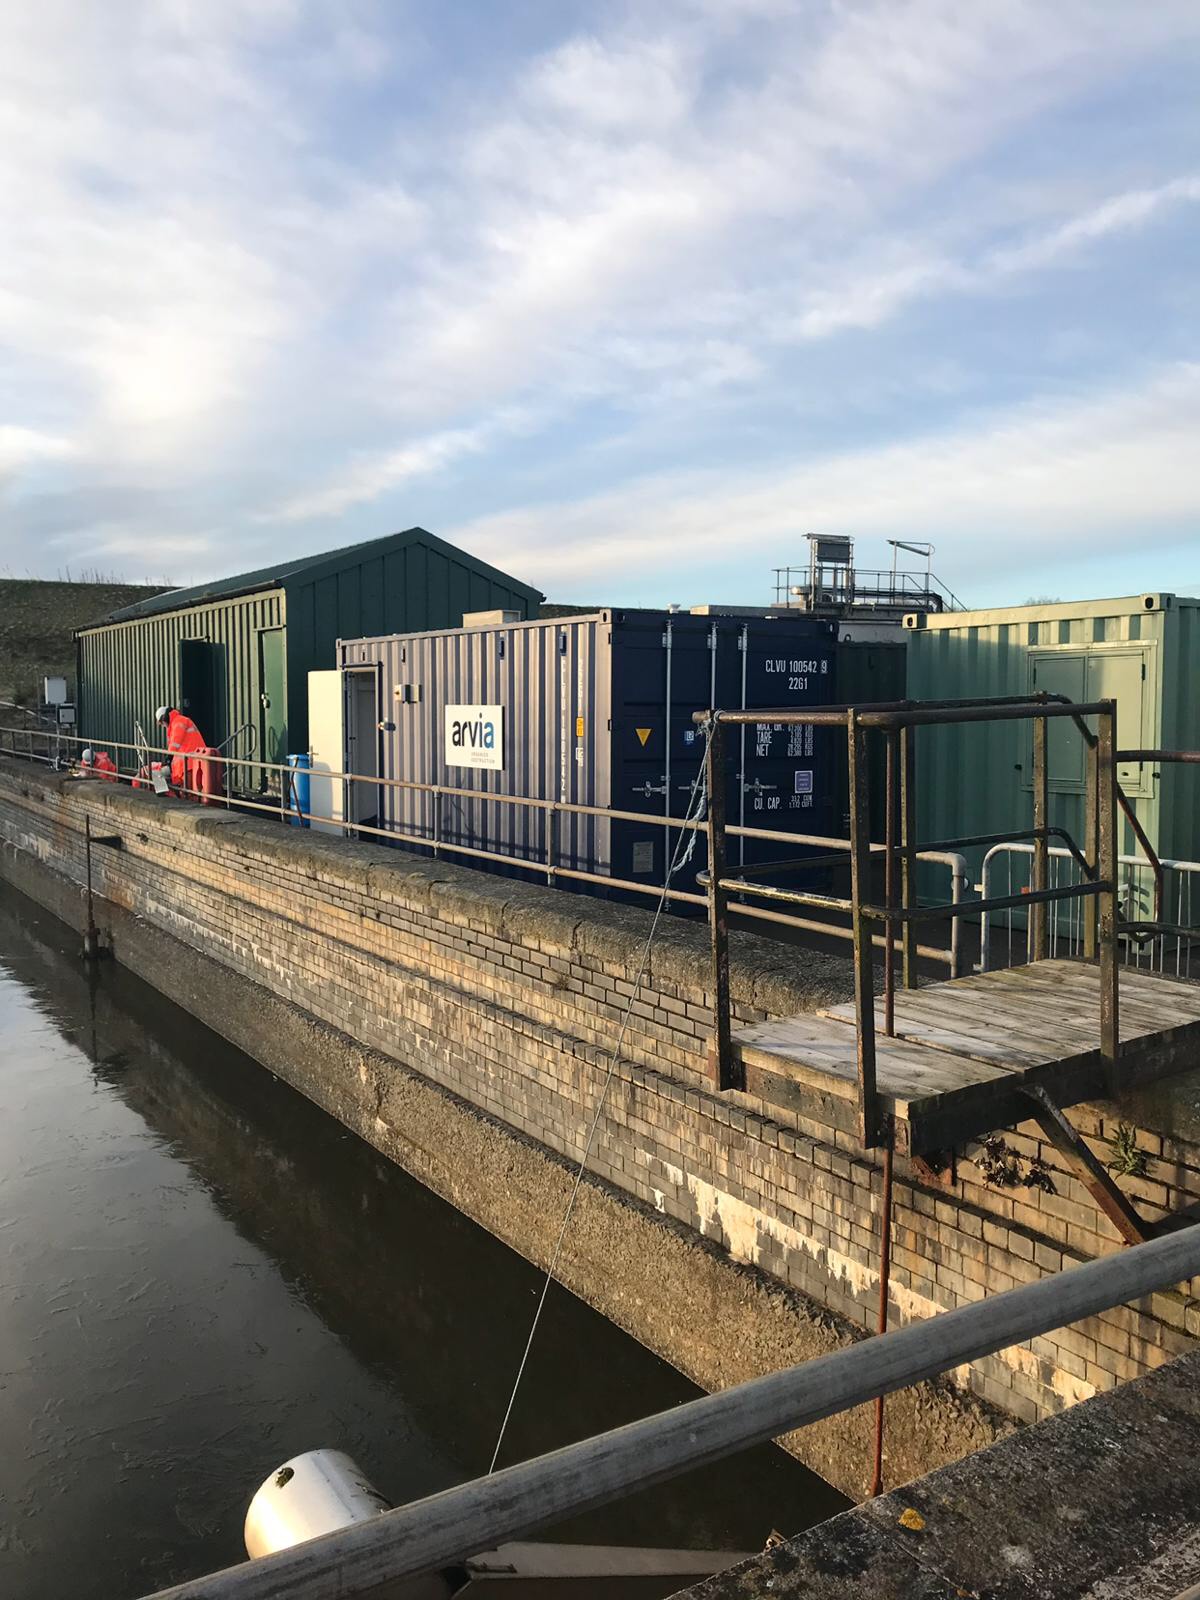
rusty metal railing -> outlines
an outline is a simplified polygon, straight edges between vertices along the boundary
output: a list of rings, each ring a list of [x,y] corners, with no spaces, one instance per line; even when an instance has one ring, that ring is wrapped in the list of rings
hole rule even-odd
[[[728,875],[724,797],[725,730],[745,723],[763,721],[844,729],[847,741],[850,806],[850,896],[771,887],[773,902],[842,912],[850,917],[854,943],[859,1135],[865,1148],[891,1147],[876,1088],[876,1034],[872,926],[882,924],[884,941],[884,1034],[893,1037],[897,953],[901,956],[903,985],[916,986],[916,931],[919,923],[1021,905],[1031,911],[1030,954],[1035,961],[1048,955],[1048,904],[1081,899],[1099,908],[1098,928],[1089,914],[1088,955],[1098,953],[1101,977],[1100,1047],[1114,1091],[1118,1086],[1119,1024],[1118,997],[1116,703],[1112,699],[1078,705],[1049,695],[856,707],[700,712],[694,720],[708,727],[709,872],[701,878],[707,893],[711,940],[713,1004],[712,1072],[720,1088],[743,1088],[744,1073],[733,1051],[729,978],[729,895],[763,893],[750,877]],[[1021,836],[1033,842],[1033,886],[1022,895],[924,905],[917,904],[914,867],[920,853],[915,830],[916,734],[920,728],[1025,719],[1033,723],[1033,819]],[[1065,833],[1049,824],[1048,731],[1051,721],[1070,718],[1089,735],[1086,839],[1082,846],[1071,840],[1071,850],[1087,871],[1083,882],[1051,886],[1049,875],[1051,841]],[[868,737],[883,736],[886,746],[884,884],[882,904],[872,897]],[[923,849],[953,850],[986,841],[979,837],[930,841]],[[1092,735],[1083,718],[1096,717],[1097,733]]]

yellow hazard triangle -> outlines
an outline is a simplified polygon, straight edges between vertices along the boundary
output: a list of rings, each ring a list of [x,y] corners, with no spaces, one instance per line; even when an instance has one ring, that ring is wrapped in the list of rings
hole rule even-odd
[[[635,730],[642,746],[645,747],[653,729],[639,727]]]

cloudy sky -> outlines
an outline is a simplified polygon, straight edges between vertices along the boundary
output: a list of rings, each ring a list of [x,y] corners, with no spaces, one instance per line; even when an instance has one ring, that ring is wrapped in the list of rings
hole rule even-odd
[[[51,576],[88,569],[186,582],[422,523],[567,601],[765,600],[774,565],[801,560],[807,530],[855,534],[863,566],[885,561],[888,536],[934,541],[941,576],[971,603],[1200,586],[1200,4],[1185,0],[549,0],[0,0],[0,573]]]

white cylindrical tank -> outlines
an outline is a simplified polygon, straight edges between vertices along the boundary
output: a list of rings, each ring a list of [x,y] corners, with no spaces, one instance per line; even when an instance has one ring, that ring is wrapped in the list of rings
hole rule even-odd
[[[339,1450],[317,1449],[294,1457],[270,1475],[254,1495],[247,1512],[244,1530],[245,1547],[251,1559],[267,1555],[358,1522],[369,1520],[391,1508],[349,1456]]]

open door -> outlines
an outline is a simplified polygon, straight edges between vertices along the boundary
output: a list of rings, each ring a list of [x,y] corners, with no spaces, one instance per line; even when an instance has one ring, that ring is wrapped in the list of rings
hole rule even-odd
[[[345,702],[347,771],[362,781],[347,783],[346,816],[350,823],[380,827],[379,787],[370,779],[378,779],[380,772],[380,715],[379,668],[374,666],[345,672]]]
[[[179,646],[180,707],[195,723],[209,745],[221,745],[227,734],[224,712],[224,647],[202,639],[182,639]]]

